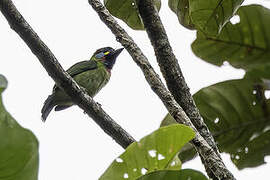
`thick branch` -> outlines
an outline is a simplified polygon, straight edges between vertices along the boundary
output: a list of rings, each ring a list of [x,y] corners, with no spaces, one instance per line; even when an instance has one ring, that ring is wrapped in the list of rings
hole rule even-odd
[[[210,146],[218,152],[218,150],[215,144],[213,137],[209,131],[207,126],[203,121],[198,109],[195,104],[185,80],[177,60],[170,45],[165,29],[162,23],[157,11],[154,6],[151,0],[142,0],[138,2],[138,8],[144,24],[146,30],[151,41],[153,47],[162,73],[166,81],[168,88],[173,95],[175,99],[184,110],[196,128],[200,133],[206,140]]]
[[[234,179],[230,172],[228,171],[220,158],[204,139],[193,125],[188,117],[183,110],[175,100],[171,93],[167,90],[165,86],[162,82],[158,75],[154,70],[142,52],[132,39],[110,14],[107,9],[103,6],[99,0],[88,0],[89,3],[98,14],[101,20],[103,21],[116,37],[117,40],[124,46],[131,56],[135,62],[141,69],[148,83],[152,89],[159,97],[171,115],[175,118],[177,122],[188,125],[189,127],[193,128],[196,133],[196,136],[192,142],[196,149],[204,159],[209,167],[215,174],[216,177],[219,177],[219,179]]]
[[[60,87],[71,97],[73,101],[89,115],[101,128],[119,144],[124,148],[136,140],[131,136],[122,128],[96,103],[94,101],[87,93],[80,89],[76,83],[63,69],[53,54],[40,38],[38,36],[15,7],[11,0],[0,0],[0,9],[3,14],[6,18],[9,23],[11,28],[20,35],[20,36],[39,60],[40,62],[59,87]]]
[[[218,149],[214,141],[214,139],[208,128],[204,122],[200,114],[198,109],[195,104],[185,80],[177,60],[170,45],[165,29],[159,16],[158,12],[155,7],[152,0],[138,0],[137,5],[149,38],[154,49],[156,57],[162,73],[166,81],[168,88],[173,95],[175,99],[187,114],[191,121],[202,136],[213,149],[214,149],[219,157]],[[212,173],[206,168],[209,176],[214,179],[216,177],[212,177]]]

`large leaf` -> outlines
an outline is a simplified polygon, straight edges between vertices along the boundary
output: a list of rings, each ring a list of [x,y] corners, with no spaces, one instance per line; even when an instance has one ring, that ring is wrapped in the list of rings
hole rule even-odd
[[[201,172],[191,169],[182,169],[184,170],[176,171],[166,170],[160,171],[156,171],[145,175],[139,178],[138,180],[208,180]]]
[[[1,93],[7,86],[7,82],[4,76],[0,75],[0,180],[37,180],[38,176],[38,142],[36,138],[31,131],[28,130],[21,127],[16,121],[5,109],[2,102],[2,97]]]
[[[247,71],[253,71],[252,75],[259,77],[270,78],[270,10],[258,5],[242,6],[237,13],[240,18],[240,23],[233,25],[232,23],[228,23],[223,29],[219,36],[215,37],[211,37],[207,36],[202,33],[198,32],[197,39],[193,42],[192,47],[193,52],[199,57],[204,60],[210,63],[220,66],[226,61],[236,68],[241,68]]]
[[[140,16],[138,12],[137,4],[137,0],[104,0],[104,3],[106,7],[112,15],[122,20],[130,27],[135,30],[144,30],[144,26]],[[159,12],[161,5],[161,0],[153,0]]]
[[[196,28],[196,29],[200,30],[209,35],[217,35],[222,29],[229,20],[234,14],[244,0],[189,0],[189,6],[190,16],[193,24],[195,24]]]
[[[268,130],[270,125],[270,119],[269,115],[270,111],[270,101],[264,97],[264,87],[260,82],[255,83],[246,79],[242,80],[231,80],[216,84],[202,89],[193,96],[196,104],[199,109],[201,114],[214,137],[217,143],[219,148],[222,152],[226,152],[230,154],[232,160],[239,169],[247,167],[252,167],[260,165],[264,163],[263,159],[265,155],[270,154],[270,144],[267,138],[269,134]],[[182,150],[180,158],[182,162],[192,157],[192,154],[188,154],[193,148],[185,146]],[[163,121],[172,121],[166,119]]]
[[[180,169],[179,163],[174,161],[175,157],[183,145],[192,139],[195,135],[192,129],[188,127],[183,125],[176,124],[160,128],[151,134],[145,137],[138,142],[131,144],[122,155],[114,161],[106,171],[100,178],[100,180],[117,180],[125,178],[134,179],[138,178],[143,175],[157,170],[176,169],[175,166]]]
[[[195,29],[194,25],[191,20],[189,13],[189,0],[169,0],[168,3],[171,10],[176,14],[181,25],[182,25],[187,28],[192,30]]]
[[[260,83],[254,83],[248,80],[231,80],[210,86],[201,90],[193,96],[196,103],[208,127],[215,137],[215,138],[221,151],[230,153],[232,160],[239,169],[253,166],[249,163],[241,163],[241,167],[237,160],[241,160],[243,162],[248,162],[253,155],[252,152],[248,151],[248,144],[252,143],[257,149],[257,153],[260,153],[259,148],[262,153],[267,146],[261,146],[261,142],[254,143],[255,139],[253,138],[260,136],[270,124],[270,120],[269,115],[270,111],[269,100],[265,99],[263,87]],[[257,165],[261,164],[259,159],[255,159],[253,164]],[[264,157],[265,154],[257,154],[257,157]],[[244,152],[244,154],[237,154],[240,152]]]

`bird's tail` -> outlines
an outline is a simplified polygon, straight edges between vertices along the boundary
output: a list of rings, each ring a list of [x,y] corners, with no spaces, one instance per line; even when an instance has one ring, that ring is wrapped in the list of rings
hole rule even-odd
[[[41,111],[42,115],[42,121],[45,122],[49,114],[55,105],[54,98],[54,96],[53,95],[49,95],[45,102],[44,103],[43,107]]]

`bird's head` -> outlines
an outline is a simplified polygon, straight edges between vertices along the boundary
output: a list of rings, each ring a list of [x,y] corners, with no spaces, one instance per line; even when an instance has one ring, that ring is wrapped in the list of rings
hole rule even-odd
[[[108,70],[111,70],[112,68],[115,63],[116,59],[120,53],[121,53],[124,48],[116,49],[116,50],[110,47],[103,47],[105,48],[101,48],[96,51],[91,58],[91,60],[94,60],[102,62]]]

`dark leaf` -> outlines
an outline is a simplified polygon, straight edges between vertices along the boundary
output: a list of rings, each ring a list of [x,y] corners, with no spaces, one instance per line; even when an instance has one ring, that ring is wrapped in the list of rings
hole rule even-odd
[[[201,114],[214,137],[220,150],[231,155],[232,160],[239,169],[257,166],[264,163],[263,159],[265,155],[270,155],[270,144],[267,138],[269,135],[270,123],[270,119],[269,115],[270,111],[270,104],[269,100],[265,98],[264,92],[265,92],[264,84],[261,82],[254,82],[247,79],[243,79],[241,80],[232,80],[219,83],[202,89],[193,96],[196,104],[199,109]],[[187,154],[194,148],[185,146],[180,153],[180,158],[183,162],[192,157],[192,154]]]
[[[210,0],[212,1],[206,0],[189,0],[190,16],[193,24],[195,24],[196,28],[197,29],[209,35],[210,35],[214,36],[218,34],[234,14],[244,0]]]
[[[189,0],[169,0],[169,6],[172,11],[176,14],[181,25],[182,25],[187,28],[191,30],[195,29],[194,25],[191,20],[189,13]]]
[[[264,158],[266,155],[270,155],[270,126],[268,126],[261,132],[256,134],[252,137],[253,139],[247,143],[246,142],[246,146],[240,149],[234,154],[231,155],[231,159],[234,163],[240,169],[242,169],[246,167],[255,167],[260,165],[265,164]]]
[[[270,78],[270,10],[262,6],[256,5],[251,5],[240,7],[237,13],[240,18],[240,23],[235,24],[229,23],[224,27],[220,34],[216,37],[207,36],[200,32],[199,31],[197,35],[197,39],[193,42],[192,47],[193,52],[199,57],[204,60],[210,63],[220,66],[226,61],[236,68],[241,68],[251,73],[248,77],[259,77]]]
[[[112,15],[122,20],[130,27],[135,30],[144,30],[144,26],[138,11],[136,0],[104,0],[104,3],[106,7]],[[154,0],[154,2],[158,10],[160,10],[161,4],[161,0]]]

